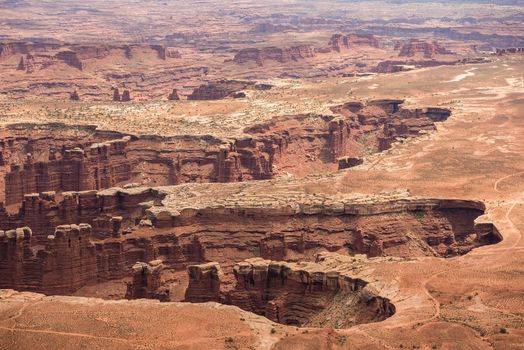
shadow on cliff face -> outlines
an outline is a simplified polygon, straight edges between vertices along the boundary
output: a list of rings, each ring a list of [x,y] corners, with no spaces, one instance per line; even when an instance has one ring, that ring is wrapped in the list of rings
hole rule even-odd
[[[259,248],[261,256],[279,256],[293,261],[273,261],[255,257],[230,266],[233,254],[222,260],[225,270],[216,262],[188,266],[189,285],[186,291],[186,302],[204,302],[213,301],[236,306],[283,324],[310,327],[347,328],[357,324],[382,321],[394,314],[396,309],[392,301],[377,290],[382,290],[358,275],[360,271],[370,266],[369,257],[394,256],[398,259],[428,256],[443,258],[465,254],[476,247],[501,242],[502,236],[484,214],[485,207],[481,202],[453,200],[374,203],[368,206],[346,206],[344,212],[349,216],[323,215],[316,213],[314,222],[304,223],[305,217],[293,217],[281,228],[289,234],[282,237],[283,245],[270,243],[271,249]],[[271,222],[273,239],[280,227],[277,219]],[[290,234],[291,226],[299,232]]]
[[[228,280],[217,263],[211,263],[190,266],[188,270],[189,274],[189,284],[186,294],[186,302],[202,302],[213,301],[237,306],[245,310],[264,316],[273,321],[288,325],[314,327],[346,328],[358,324],[381,321],[395,314],[395,307],[389,299],[380,295],[373,285],[355,275],[351,268],[354,263],[351,258],[332,253],[322,253],[317,256],[316,262],[291,263],[287,262],[277,262],[256,258],[246,260],[234,266],[234,281]]]

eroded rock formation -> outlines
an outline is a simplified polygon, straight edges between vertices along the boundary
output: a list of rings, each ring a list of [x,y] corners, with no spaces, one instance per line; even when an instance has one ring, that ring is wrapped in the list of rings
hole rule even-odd
[[[439,55],[448,55],[453,53],[435,41],[429,42],[423,40],[415,39],[411,39],[405,42],[398,42],[394,49],[399,51],[399,57],[412,57],[417,55],[421,55],[425,58],[432,58]]]
[[[113,88],[113,101],[121,101],[121,97],[120,92],[118,88]]]
[[[496,54],[500,56],[508,54],[515,54],[524,53],[524,47],[512,47],[510,48],[497,48],[495,52]]]
[[[216,100],[225,98],[232,95],[240,90],[244,89],[251,84],[247,82],[237,81],[225,80],[223,81],[211,82],[207,84],[204,84],[196,88],[188,98],[190,100]]]
[[[25,194],[37,192],[58,191],[77,191],[106,188],[113,186],[119,183],[130,179],[133,160],[128,159],[126,155],[126,147],[130,140],[129,136],[121,139],[113,140],[101,143],[92,144],[84,148],[76,147],[61,150],[61,152],[48,152],[48,159],[37,160],[30,152],[21,163],[11,163],[4,174],[5,178],[5,195],[4,199],[6,204],[20,203]],[[12,149],[9,145],[12,140],[7,140],[7,144],[4,143],[3,159],[8,160]],[[16,153],[10,155],[16,157]],[[14,147],[18,146],[13,143]]]
[[[22,290],[38,291],[51,294],[62,293],[70,293],[87,284],[96,283],[97,279],[97,261],[95,245],[90,242],[90,225],[66,225],[57,227],[53,235],[48,236],[43,248],[33,247],[32,238],[32,231],[28,228],[20,228],[5,232],[0,230],[0,242],[1,246],[0,253],[0,288],[12,288]]]
[[[202,290],[193,296],[188,292],[188,299],[196,298],[206,290],[206,299],[216,295],[221,286],[220,276],[222,268],[229,275],[238,259],[261,257],[265,259],[294,261],[313,260],[320,250],[349,254],[363,253],[369,256],[453,256],[466,253],[475,247],[500,241],[500,234],[488,220],[477,221],[485,210],[480,202],[464,201],[415,199],[340,199],[307,195],[302,198],[281,196],[265,203],[262,194],[253,197],[238,191],[228,194],[226,203],[215,195],[215,204],[199,207],[199,198],[193,195],[190,205],[184,204],[183,196],[178,190],[187,191],[182,185],[160,190],[141,188],[118,189],[65,194],[63,200],[57,200],[48,194],[27,196],[19,212],[12,214],[0,206],[0,223],[4,229],[0,246],[0,287],[44,292],[50,294],[70,293],[86,285],[130,276],[135,262],[161,260],[166,268],[179,269],[192,264],[214,261],[222,265],[220,269],[212,264],[191,273],[195,290]],[[152,280],[147,283],[147,271],[141,270],[152,296],[160,297],[165,294],[156,287],[155,274],[151,275]],[[138,279],[130,288],[140,289]],[[17,229],[22,223],[32,228]]]
[[[148,263],[138,262],[132,266],[133,274],[133,278],[131,282],[127,284],[126,299],[158,299],[162,301],[169,301],[169,290],[162,288],[163,283],[162,273],[163,265],[161,260],[155,260]]]
[[[180,100],[180,97],[179,97],[177,89],[173,89],[173,91],[169,94],[168,99],[168,100],[173,101]]]
[[[298,45],[286,48],[273,47],[257,48],[248,48],[240,50],[233,59],[234,62],[241,64],[249,62],[253,62],[260,66],[262,66],[271,61],[281,63],[291,62],[313,57],[316,55],[315,50],[311,45]]]
[[[207,136],[138,137],[114,133],[104,133],[88,127],[77,128],[58,125],[38,126],[38,130],[33,130],[30,125],[12,126],[10,133],[0,143],[0,189],[0,200],[8,205],[21,203],[25,194],[48,192],[98,190],[128,183],[138,183],[148,185],[170,185],[188,182],[234,182],[252,180],[270,179],[282,169],[300,176],[316,172],[325,172],[337,169],[338,157],[358,157],[390,148],[395,141],[416,136],[436,129],[435,122],[440,122],[449,118],[450,110],[440,108],[403,109],[401,100],[371,100],[366,104],[355,101],[332,107],[333,115],[321,115],[313,114],[278,116],[246,128],[243,136],[231,139],[223,139]],[[245,86],[242,82],[221,85],[220,96]],[[48,135],[55,128],[62,128],[64,137],[51,142]],[[199,98],[218,97],[212,94],[199,93]]]
[[[245,310],[259,314],[279,323],[300,326],[330,326],[338,328],[382,320],[394,314],[395,308],[388,299],[378,295],[371,288],[367,288],[367,282],[346,272],[324,266],[320,263],[305,262],[300,263],[277,262],[256,258],[235,264],[233,269],[235,280],[231,286],[220,289],[220,277],[208,272],[211,265],[216,267],[216,263],[193,266],[188,270],[190,281],[186,294],[187,300],[192,302],[215,301],[238,306]],[[321,256],[320,261],[329,257]]]
[[[316,47],[312,45],[306,44],[297,45],[283,48],[279,47],[250,48],[242,49],[234,56],[233,60],[235,63],[242,64],[251,62],[261,66],[272,63],[278,63],[282,64],[291,62],[295,62],[315,57],[319,54],[326,54],[332,52],[341,53],[346,51],[353,47],[362,46],[375,47],[379,46],[378,40],[372,35],[364,34],[334,34],[329,41],[326,46]]]
[[[74,91],[70,94],[70,100],[75,101],[79,101],[80,99],[80,98],[77,91],[76,90]]]
[[[83,70],[83,67],[82,63],[78,57],[76,52],[72,51],[62,51],[56,54],[56,58],[64,62],[68,65],[79,70]]]
[[[345,35],[341,34],[334,34],[331,38],[328,44],[328,48],[333,51],[337,52],[341,52],[345,51],[349,49],[353,46],[363,46],[378,47],[379,45],[378,41],[373,35],[361,34],[349,34]]]
[[[121,101],[123,102],[127,102],[131,101],[131,95],[129,90],[124,90],[121,97]]]
[[[218,263],[211,262],[209,263],[188,266],[187,270],[189,277],[189,285],[186,291],[185,298],[187,301],[196,302],[206,302],[210,301],[221,302],[221,293],[220,289],[221,285],[221,280],[223,277],[223,273]]]

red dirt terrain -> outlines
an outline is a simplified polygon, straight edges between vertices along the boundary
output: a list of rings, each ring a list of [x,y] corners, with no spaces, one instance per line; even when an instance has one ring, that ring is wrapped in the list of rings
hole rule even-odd
[[[443,4],[424,1],[403,2],[339,1],[200,2],[130,1],[113,2],[36,1],[0,1],[0,329],[0,349],[344,349],[521,349],[524,342],[523,247],[524,214],[522,142],[524,97],[522,3],[511,0],[489,5],[473,0]]]

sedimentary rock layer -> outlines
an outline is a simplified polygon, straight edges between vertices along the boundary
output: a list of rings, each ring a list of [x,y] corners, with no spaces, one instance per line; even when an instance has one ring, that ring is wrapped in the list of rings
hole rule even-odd
[[[294,261],[313,260],[319,251],[329,251],[347,254],[363,253],[372,256],[392,255],[405,257],[418,256],[452,256],[465,253],[478,246],[498,242],[501,238],[496,229],[487,220],[475,225],[475,220],[485,211],[482,203],[472,201],[384,198],[371,202],[356,198],[333,198],[308,195],[298,198],[284,194],[268,203],[263,195],[256,198],[256,204],[249,201],[254,198],[236,191],[237,195],[227,195],[229,201],[223,202],[217,197],[215,204],[200,207],[198,195],[190,195],[193,205],[184,204],[184,195],[191,194],[191,190],[184,185],[170,188],[154,189],[135,188],[97,192],[70,193],[59,201],[48,194],[40,196],[28,196],[19,212],[14,214],[1,210],[2,238],[0,247],[1,287],[44,292],[52,294],[69,293],[85,285],[130,276],[135,262],[161,260],[167,268],[178,269],[190,264],[214,261],[220,263],[226,272],[230,272],[238,259],[261,257],[266,259]],[[19,229],[24,224],[34,229]]]
[[[185,299],[192,302],[215,301],[237,306],[245,310],[259,314],[279,323],[301,326],[330,326],[338,328],[382,320],[394,314],[396,308],[388,299],[380,296],[372,288],[368,288],[368,282],[343,271],[325,266],[320,263],[307,262],[299,263],[277,262],[256,258],[235,264],[234,269],[234,286],[220,285],[222,275],[212,272],[218,268],[216,263],[191,266],[188,268],[190,279]],[[329,254],[321,254],[319,260],[329,259]]]
[[[355,101],[332,107],[333,115],[323,115],[313,114],[278,116],[246,128],[243,135],[232,139],[225,139],[209,136],[175,136],[171,137],[137,136],[99,131],[92,127],[70,127],[60,124],[39,125],[12,125],[0,143],[0,200],[9,205],[21,202],[25,194],[47,192],[98,190],[128,183],[137,183],[145,185],[170,185],[189,182],[234,182],[253,180],[269,179],[285,171],[300,176],[312,173],[336,170],[339,157],[358,157],[390,148],[393,142],[403,138],[413,137],[436,129],[435,122],[445,121],[451,115],[449,110],[440,108],[408,109],[401,108],[402,100],[371,100],[366,104]],[[247,85],[241,82],[228,82],[228,94]],[[60,138],[53,138],[57,128],[62,133]]]

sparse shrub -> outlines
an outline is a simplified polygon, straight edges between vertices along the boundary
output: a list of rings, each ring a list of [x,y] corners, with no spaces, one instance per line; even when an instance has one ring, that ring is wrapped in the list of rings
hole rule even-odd
[[[414,217],[418,220],[422,220],[423,219],[425,215],[424,211],[418,210],[413,213]]]
[[[276,333],[276,329],[274,328],[272,328],[270,332],[272,333],[270,334],[275,334]]]
[[[503,329],[502,327],[499,331],[499,333],[503,334],[507,334],[508,333],[507,329],[503,327]]]

